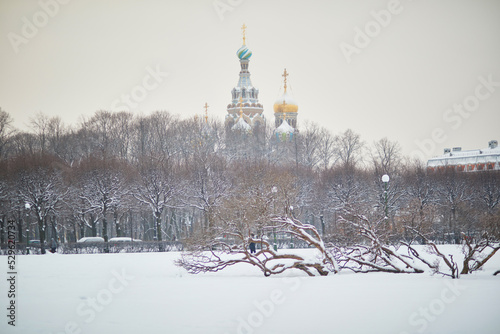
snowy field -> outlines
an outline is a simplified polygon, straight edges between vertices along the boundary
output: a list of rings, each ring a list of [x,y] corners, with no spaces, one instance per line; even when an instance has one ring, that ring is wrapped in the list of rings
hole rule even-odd
[[[500,269],[500,258],[498,254],[487,263],[483,271],[454,280],[428,274],[386,274],[382,273],[356,274],[346,271],[326,277],[308,277],[298,271],[290,271],[286,275],[265,278],[260,271],[246,265],[235,267],[216,273],[191,275],[173,264],[179,253],[98,254],[94,255],[62,255],[50,253],[44,256],[17,256],[18,277],[16,327],[7,325],[8,287],[5,277],[0,283],[1,301],[3,312],[0,333],[41,333],[45,334],[102,333],[198,333],[209,334],[260,333],[264,334],[319,333],[431,333],[500,334],[500,276],[492,276],[493,272]],[[447,248],[445,253],[460,253],[456,246],[441,246]],[[3,257],[2,265],[7,276],[7,257]],[[311,250],[294,250],[301,254],[314,252]]]

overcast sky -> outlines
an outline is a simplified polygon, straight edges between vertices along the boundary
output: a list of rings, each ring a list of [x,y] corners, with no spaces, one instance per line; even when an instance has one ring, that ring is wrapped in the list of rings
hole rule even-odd
[[[299,127],[303,127],[306,120],[325,126],[335,134],[350,128],[361,135],[368,144],[383,137],[399,142],[405,154],[427,158],[441,153],[444,147],[461,146],[465,149],[484,148],[491,139],[500,140],[500,1],[464,0],[339,1],[249,0],[136,1],[128,0],[49,0],[33,1],[1,0],[0,5],[0,107],[14,117],[16,127],[26,129],[29,119],[38,112],[61,117],[65,123],[76,125],[81,115],[90,116],[97,110],[115,110],[128,108],[135,113],[147,114],[156,110],[167,110],[184,118],[203,113],[205,101],[210,105],[209,114],[222,120],[231,97],[230,92],[238,80],[239,64],[235,51],[242,45],[241,24],[247,24],[247,45],[253,52],[249,68],[254,86],[259,89],[265,117],[274,124],[273,103],[280,95],[283,68],[288,68],[291,92],[299,106]],[[127,102],[125,95],[133,96]]]

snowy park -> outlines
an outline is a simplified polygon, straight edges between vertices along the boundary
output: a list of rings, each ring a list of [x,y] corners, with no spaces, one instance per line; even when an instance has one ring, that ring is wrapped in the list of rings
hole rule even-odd
[[[2,310],[1,334],[500,334],[500,42],[500,1],[324,0],[315,1],[169,0],[73,1],[63,0],[0,1],[0,74],[0,306]]]
[[[284,334],[295,333],[437,333],[441,334],[498,333],[500,326],[498,311],[500,304],[500,277],[492,275],[500,266],[500,255],[496,254],[480,271],[454,279],[426,271],[420,274],[367,273],[359,274],[346,270],[326,276],[310,277],[300,270],[290,270],[280,275],[265,277],[259,269],[245,264],[239,264],[218,272],[193,275],[173,263],[181,256],[179,252],[156,253],[63,255],[47,253],[43,256],[17,256],[18,279],[17,284],[17,322],[15,327],[8,326],[6,321],[1,321],[0,333],[41,333],[46,334],[103,333],[214,333],[221,334],[246,333]],[[462,247],[455,245],[441,245],[440,249],[460,261]],[[278,250],[298,254],[306,258],[315,258],[317,251],[312,249]],[[3,278],[0,286],[2,291],[6,291],[8,282]],[[1,293],[2,306],[7,305],[6,294]]]

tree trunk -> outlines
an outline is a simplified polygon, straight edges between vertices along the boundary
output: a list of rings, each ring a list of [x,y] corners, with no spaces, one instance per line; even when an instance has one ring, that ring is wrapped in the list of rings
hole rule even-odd
[[[18,232],[18,241],[17,239],[16,243],[22,243],[23,241],[23,220],[19,218],[17,226]],[[3,242],[3,225],[2,227],[2,244]],[[2,226],[3,224],[4,218],[3,220],[2,218]]]
[[[51,221],[52,228],[51,235],[52,233],[52,237],[57,243],[58,239],[58,238],[56,226],[56,220],[55,216],[52,216]]]
[[[108,227],[107,225],[106,210],[103,210],[102,225],[102,237],[104,238],[105,242],[108,242],[108,238],[107,227]]]
[[[45,223],[43,218],[39,217],[38,218],[39,236],[40,240],[41,254],[45,254]]]
[[[80,233],[79,237],[81,238],[85,237],[85,224],[83,220],[79,225]]]
[[[118,219],[118,212],[117,208],[114,208],[113,213],[113,218],[117,237],[121,237],[122,235],[120,223]]]
[[[4,214],[0,220],[0,243],[2,246],[5,242],[4,225],[5,225],[4,220],[5,222],[5,216]]]
[[[97,235],[97,220],[94,214],[91,213],[90,215],[91,223],[91,231],[92,237],[96,237]]]
[[[463,264],[463,268],[460,274],[463,275],[468,274],[470,270],[469,267],[469,261],[470,259],[466,257],[466,259],[464,259]]]
[[[323,213],[320,214],[321,228],[323,239],[325,236],[325,228],[324,217]]]
[[[103,222],[102,231],[102,237],[103,237],[106,244],[106,246],[104,250],[105,253],[109,253],[108,241],[107,224],[107,217],[106,219],[107,210],[106,206],[104,206],[103,213],[102,224]]]
[[[79,239],[79,227],[80,227],[79,223],[75,222],[73,224],[73,228],[75,241],[78,241]]]
[[[175,209],[172,209],[171,220],[171,225],[172,233],[171,240],[174,241],[177,239],[178,233],[179,233],[178,228],[177,216],[175,212]]]
[[[133,220],[132,213],[129,209],[128,214],[128,218],[130,225],[129,223],[130,229],[130,236],[132,240],[133,238]]]
[[[159,246],[159,251],[162,252],[164,251],[162,241],[161,221],[161,211],[157,210],[154,212],[155,224],[157,239]]]

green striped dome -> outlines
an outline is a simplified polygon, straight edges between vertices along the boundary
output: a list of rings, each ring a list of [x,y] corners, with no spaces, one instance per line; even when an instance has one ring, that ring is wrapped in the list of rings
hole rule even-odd
[[[246,45],[244,45],[237,51],[237,55],[240,60],[247,60],[252,56],[252,52],[250,51]]]

